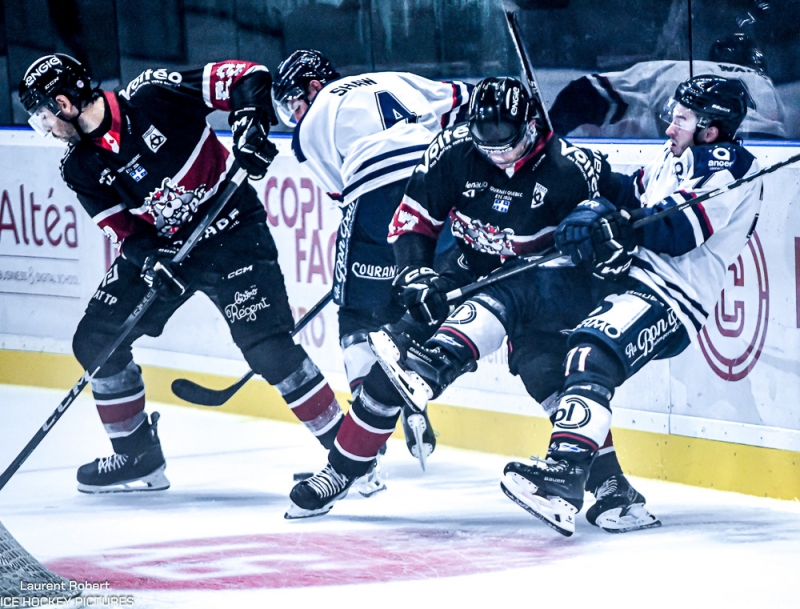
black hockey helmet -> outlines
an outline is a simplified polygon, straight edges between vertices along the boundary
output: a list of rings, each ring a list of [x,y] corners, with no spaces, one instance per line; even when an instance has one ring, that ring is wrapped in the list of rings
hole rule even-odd
[[[273,96],[281,116],[288,125],[292,123],[292,113],[288,110],[287,101],[294,99],[300,99],[308,103],[307,88],[311,81],[316,80],[324,85],[340,77],[340,73],[336,71],[331,62],[317,50],[298,50],[294,52],[279,65],[272,89]]]
[[[699,130],[715,125],[720,131],[720,139],[732,139],[736,131],[746,116],[748,108],[756,108],[746,87],[740,79],[708,75],[700,75],[683,82],[677,88],[674,95],[665,108],[665,119],[670,123],[674,106],[679,104],[693,111],[697,118],[697,123],[692,128]]]
[[[742,33],[736,33],[719,39],[713,43],[710,49],[709,56],[710,61],[721,63],[729,63],[749,67],[759,72],[766,73],[766,62],[762,53],[756,46],[752,38]]]
[[[56,53],[39,58],[28,68],[19,84],[20,101],[30,116],[29,122],[37,131],[46,135],[47,131],[43,131],[37,117],[42,109],[50,110],[54,116],[59,117],[61,111],[55,99],[57,95],[64,95],[79,109],[92,100],[94,93],[89,72],[79,61],[65,54]]]
[[[535,118],[535,111],[520,81],[514,78],[502,78],[490,77],[479,82],[473,90],[469,105],[468,116],[469,128],[475,142],[480,146],[495,148],[512,148],[518,144],[524,136],[529,122]]]

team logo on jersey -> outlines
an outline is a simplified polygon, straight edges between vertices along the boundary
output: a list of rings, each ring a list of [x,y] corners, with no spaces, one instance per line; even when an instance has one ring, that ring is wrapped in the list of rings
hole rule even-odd
[[[144,207],[153,219],[158,232],[162,235],[172,235],[184,224],[190,221],[197,210],[206,193],[205,185],[200,185],[194,190],[187,190],[181,185],[174,185],[170,183],[170,178],[165,178],[160,187],[154,191],[146,198]]]
[[[456,215],[453,219],[451,229],[454,236],[463,240],[474,249],[481,252],[496,255],[516,255],[513,239],[514,233],[513,229],[507,228],[502,229],[497,226],[482,223],[478,220],[470,219],[461,215]]]
[[[148,173],[142,166],[135,162],[134,164],[126,168],[126,172],[134,181],[138,182],[148,175]]]
[[[548,191],[548,189],[537,182],[535,185],[532,197],[531,209],[536,208],[543,205],[545,196]]]
[[[492,209],[501,213],[507,213],[509,209],[510,204],[511,200],[507,199],[497,197],[493,204]]]
[[[104,168],[100,175],[99,182],[100,183],[107,186],[111,186],[111,185],[116,178],[116,176],[112,174],[111,170],[108,168]]]
[[[115,282],[119,278],[117,265],[113,265],[106,275],[101,283],[101,287],[105,287],[109,284]]]
[[[155,127],[151,126],[142,136],[149,149],[155,153],[165,143],[167,138]]]

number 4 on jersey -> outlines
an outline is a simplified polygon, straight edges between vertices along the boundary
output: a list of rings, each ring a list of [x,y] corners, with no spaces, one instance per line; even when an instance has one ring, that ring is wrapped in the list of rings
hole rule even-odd
[[[387,129],[398,123],[404,121],[410,123],[416,123],[418,119],[418,115],[411,112],[389,91],[380,91],[375,94],[380,111],[384,130]]]

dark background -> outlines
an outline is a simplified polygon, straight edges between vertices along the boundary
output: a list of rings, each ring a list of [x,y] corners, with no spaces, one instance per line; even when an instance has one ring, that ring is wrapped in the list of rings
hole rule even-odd
[[[500,0],[0,0],[0,125],[25,124],[27,117],[16,99],[17,84],[26,69],[38,56],[61,51],[88,63],[94,78],[110,89],[126,83],[146,68],[197,66],[210,61],[235,58],[260,61],[272,69],[296,48],[315,48],[328,55],[343,74],[400,69],[431,77],[476,80],[488,75],[520,73],[502,12]],[[800,99],[785,99],[800,92],[800,63],[800,0],[527,0],[518,0],[526,43],[550,102],[560,86],[583,72],[622,70],[640,61],[706,59],[713,40],[741,31],[755,40],[767,61],[767,72],[777,86],[786,83],[783,102],[797,106]]]

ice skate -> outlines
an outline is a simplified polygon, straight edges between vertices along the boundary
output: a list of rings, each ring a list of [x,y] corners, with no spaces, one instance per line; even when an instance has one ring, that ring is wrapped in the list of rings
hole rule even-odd
[[[407,446],[412,455],[419,459],[421,467],[425,471],[427,458],[432,454],[435,449],[436,443],[436,436],[427,414],[427,408],[421,412],[417,412],[407,405],[402,410],[401,418]]]
[[[575,532],[575,516],[583,506],[584,487],[588,474],[587,470],[583,465],[571,463],[565,460],[555,461],[549,459],[545,461],[536,460],[533,466],[515,462],[509,463],[504,470],[504,476],[501,487],[505,494],[524,509],[563,535],[569,537]]]
[[[418,412],[422,412],[430,399],[440,396],[445,388],[464,372],[476,369],[476,364],[473,360],[461,366],[450,354],[438,347],[430,349],[418,343],[405,334],[391,330],[389,326],[385,326],[380,330],[369,334],[368,339],[371,347],[379,363],[408,405]]]
[[[360,495],[367,498],[387,489],[382,475],[380,463],[380,455],[384,453],[379,453],[374,463],[365,475],[356,480],[353,487]],[[385,445],[383,451],[385,452]]]
[[[292,503],[285,514],[285,519],[297,519],[324,515],[330,511],[336,501],[345,497],[356,479],[337,472],[329,463],[324,469],[313,476],[296,484],[290,493],[290,499]]]
[[[85,493],[110,493],[166,490],[170,484],[164,473],[166,465],[157,433],[157,422],[160,415],[155,411],[151,417],[151,422],[146,421],[142,424],[147,428],[141,431],[144,439],[138,449],[126,454],[114,454],[108,457],[100,458],[79,468],[77,473],[78,491]]]
[[[591,524],[611,533],[621,533],[650,528],[660,527],[661,523],[659,519],[649,512],[645,506],[646,501],[644,496],[634,489],[622,473],[609,477],[595,492],[596,501],[589,509],[586,514],[586,518]]]

